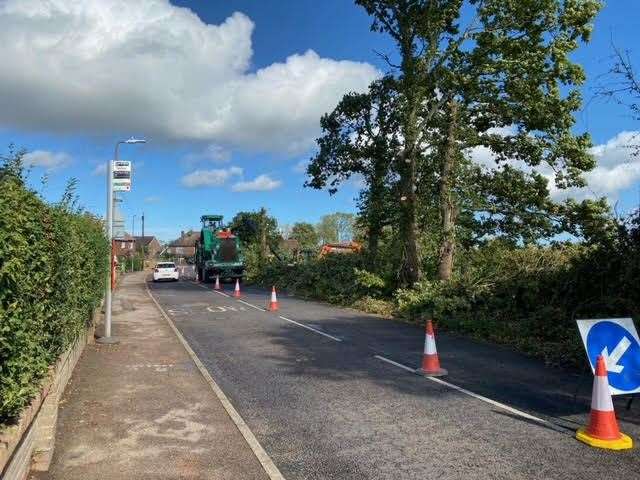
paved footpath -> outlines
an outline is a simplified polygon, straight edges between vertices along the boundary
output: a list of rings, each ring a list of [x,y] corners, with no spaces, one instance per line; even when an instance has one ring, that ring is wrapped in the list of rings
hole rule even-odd
[[[258,458],[221,401],[185,349],[181,342],[147,294],[144,281],[144,272],[125,277],[114,299],[114,332],[122,342],[114,346],[88,345],[74,372],[61,404],[54,459],[49,472],[32,474],[33,479],[72,480],[151,479],[269,479]]]

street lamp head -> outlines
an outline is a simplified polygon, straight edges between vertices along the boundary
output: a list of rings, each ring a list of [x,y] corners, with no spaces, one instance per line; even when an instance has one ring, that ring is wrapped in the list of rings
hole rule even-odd
[[[131,144],[147,143],[145,139],[137,139],[133,137],[132,137],[122,143]]]

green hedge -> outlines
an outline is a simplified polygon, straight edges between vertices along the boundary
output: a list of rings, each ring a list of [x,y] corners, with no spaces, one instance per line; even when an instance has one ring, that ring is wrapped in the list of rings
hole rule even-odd
[[[0,425],[16,417],[37,391],[50,366],[87,325],[92,311],[101,301],[108,267],[108,244],[99,221],[94,217],[74,209],[68,197],[59,204],[51,205],[44,202],[37,194],[25,187],[21,173],[9,172],[6,166],[0,170]]]
[[[640,277],[640,217],[635,217],[627,224],[620,224],[617,236],[602,244],[563,244],[540,246],[516,246],[494,240],[482,246],[458,251],[456,273],[448,283],[426,278],[410,289],[393,290],[382,277],[364,270],[364,260],[358,255],[333,255],[293,265],[276,262],[249,262],[250,280],[266,286],[275,285],[300,295],[353,307],[374,313],[391,314],[409,321],[417,321],[423,313],[432,316],[440,328],[494,343],[507,345],[519,351],[542,359],[549,364],[573,368],[585,368],[584,353],[575,322],[576,318],[603,318],[621,316],[631,316],[637,319],[640,314],[640,289],[637,282]]]

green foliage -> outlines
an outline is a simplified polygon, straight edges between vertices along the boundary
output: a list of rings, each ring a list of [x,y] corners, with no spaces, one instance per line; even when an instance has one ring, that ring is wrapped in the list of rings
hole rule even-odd
[[[297,240],[302,250],[316,250],[318,246],[318,235],[315,228],[311,223],[299,222],[293,225],[289,238]]]
[[[331,254],[324,257],[297,264],[289,264],[275,260],[264,264],[257,262],[248,263],[249,280],[265,286],[275,285],[278,289],[283,289],[304,297],[321,299],[331,303],[350,304],[357,299],[366,295],[376,296],[384,287],[374,275],[364,272],[364,259],[361,255],[353,254]]]
[[[253,243],[260,242],[263,230],[265,233],[267,242],[273,243],[280,237],[277,228],[277,220],[273,217],[267,215],[265,210],[264,209],[254,212],[238,212],[230,222],[229,227],[233,233],[239,237],[243,245],[248,245]]]
[[[140,253],[133,256],[122,256],[118,257],[118,262],[121,269],[127,272],[134,271],[140,271],[144,270],[144,263],[145,257]]]
[[[333,243],[350,241],[354,238],[355,220],[355,214],[337,212],[329,215],[324,215],[316,227],[316,231],[321,242],[322,243]]]
[[[393,290],[393,276],[383,270],[376,273],[365,269],[365,258],[358,255],[332,255],[296,265],[273,262],[266,265],[257,262],[251,263],[252,280],[266,286],[275,285],[303,296],[341,304],[372,313],[395,316],[416,322],[423,314],[431,315],[441,328],[484,340],[509,346],[517,350],[543,359],[550,364],[584,369],[584,354],[574,319],[616,316],[638,316],[640,312],[640,291],[637,287],[637,280],[640,276],[640,212],[629,218],[616,224],[611,218],[598,225],[609,224],[596,239],[607,238],[604,242],[560,243],[545,245],[515,245],[507,239],[496,239],[464,249],[451,281],[423,280],[408,288]],[[422,247],[426,253],[434,249],[434,243],[423,237]],[[436,257],[425,261],[425,271],[433,273]],[[392,248],[384,256],[392,255]]]
[[[24,176],[20,164],[21,152],[11,152],[9,158],[0,169],[0,424],[16,416],[38,390],[40,382],[47,373],[48,368],[85,327],[92,311],[102,297],[108,265],[108,245],[100,223],[96,218],[75,209],[74,182],[70,184],[60,204],[48,205],[24,185]]]

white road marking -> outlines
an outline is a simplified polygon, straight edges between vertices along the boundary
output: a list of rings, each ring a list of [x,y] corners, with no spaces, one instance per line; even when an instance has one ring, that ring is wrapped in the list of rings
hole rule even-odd
[[[517,416],[531,420],[543,425],[556,429],[567,430],[566,428],[512,407],[503,403],[494,400],[438,378],[425,376],[424,378],[430,380],[435,383],[448,387],[471,397],[511,413]],[[278,315],[281,319],[324,336],[338,342],[342,342],[342,339],[333,336],[309,326],[295,321],[281,315]],[[379,355],[374,355],[375,358],[414,374],[417,370]],[[261,311],[267,311],[242,300],[237,301]],[[151,294],[147,286],[148,293],[164,314],[161,308]],[[213,290],[213,292],[229,297],[229,295],[222,292]],[[206,287],[194,281],[193,283],[206,289]],[[165,314],[165,318],[172,323],[170,319]],[[172,326],[179,336],[180,335],[176,328]]]
[[[191,281],[194,285],[198,286],[208,291],[222,295],[226,297],[230,297],[232,296],[221,291],[209,289],[204,285],[195,281]]]
[[[374,355],[374,358],[376,358],[385,362],[393,365],[403,369],[411,373],[415,373],[415,369],[409,367],[379,355]]]
[[[280,315],[279,318],[294,324],[301,327],[309,330],[324,336],[338,342],[342,342],[342,339],[333,336],[321,331],[304,324],[295,321]]]
[[[333,340],[337,342],[342,342],[342,339],[336,337],[326,333],[304,324],[295,321],[290,319],[283,316],[278,317],[286,321],[324,336]],[[240,299],[237,300],[237,301],[253,308],[260,311],[266,312],[266,309],[256,306],[245,301]],[[211,291],[227,297],[231,297],[232,296],[223,292],[214,290],[209,290]],[[193,282],[194,284],[199,286],[208,290],[206,287],[196,282]]]
[[[204,365],[191,348],[186,340],[174,325],[173,322],[150,292],[147,284],[145,282],[145,286],[148,294],[159,310],[203,376],[220,401],[234,423],[247,442],[256,457],[271,480],[286,480],[273,461],[258,441],[253,433],[219,386],[211,376]]]
[[[242,300],[238,300],[238,302],[242,303],[257,310],[259,310],[264,312],[267,310],[260,307],[254,305]]]
[[[425,376],[424,378],[432,381],[441,385],[446,386],[459,392],[509,412],[513,414],[536,422],[542,424],[556,428],[565,428],[548,421],[514,408],[502,403],[478,394],[436,377]],[[393,365],[411,373],[415,373],[416,370],[412,368],[389,359],[379,355],[374,355],[374,357],[385,362]]]

